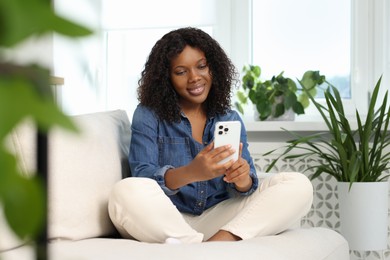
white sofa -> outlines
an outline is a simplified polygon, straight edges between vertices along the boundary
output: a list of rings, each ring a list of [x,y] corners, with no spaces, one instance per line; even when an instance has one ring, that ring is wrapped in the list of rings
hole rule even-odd
[[[82,132],[78,135],[59,129],[52,129],[49,138],[49,220],[48,226],[50,240],[48,250],[50,259],[56,260],[87,259],[95,260],[104,259],[134,259],[139,260],[162,259],[222,259],[313,260],[338,260],[349,259],[348,243],[338,232],[324,228],[295,228],[274,236],[259,237],[239,242],[218,242],[194,244],[151,244],[119,238],[109,218],[107,211],[107,200],[111,187],[122,178],[129,175],[127,156],[130,139],[130,125],[126,112],[121,110],[116,110],[72,117]],[[26,123],[14,131],[10,137],[10,148],[19,155],[21,168],[27,172],[35,167],[35,158],[34,132],[30,124]],[[34,259],[34,250],[27,246],[6,250],[17,246],[20,242],[6,226],[0,211],[0,260],[14,260]]]

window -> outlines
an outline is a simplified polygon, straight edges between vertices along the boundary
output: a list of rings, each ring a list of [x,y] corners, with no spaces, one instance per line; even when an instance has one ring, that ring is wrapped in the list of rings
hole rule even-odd
[[[338,88],[343,98],[350,99],[350,60],[351,47],[350,43],[351,31],[351,7],[349,1],[330,0],[324,1],[301,0],[289,1],[282,0],[264,1],[254,0],[252,7],[252,33],[253,37],[252,62],[260,66],[264,75],[267,79],[283,71],[286,76],[293,78],[300,78],[306,70],[318,70],[328,78],[326,79]]]
[[[248,26],[251,30],[233,31],[233,38],[248,39],[247,51],[242,52],[242,48],[232,48],[232,58],[241,69],[245,62],[260,65],[263,71],[263,75],[267,77],[283,71],[290,77],[301,77],[303,72],[308,69],[318,69],[333,83],[342,89],[345,105],[346,113],[353,117],[357,106],[363,113],[367,108],[369,93],[379,78],[383,73],[382,86],[389,86],[390,68],[390,2],[385,0],[364,0],[338,1],[332,0],[319,2],[306,0],[293,1],[279,0],[272,1],[260,0],[245,0],[241,3],[246,3],[247,7],[242,9],[233,8],[233,23],[242,28]],[[316,109],[311,106],[306,111],[306,115],[297,117],[296,120],[309,120],[318,118]],[[252,108],[247,107],[249,113]],[[288,18],[288,23],[284,21]]]

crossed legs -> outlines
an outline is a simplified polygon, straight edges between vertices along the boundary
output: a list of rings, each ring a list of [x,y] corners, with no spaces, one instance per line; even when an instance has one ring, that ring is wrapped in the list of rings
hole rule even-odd
[[[310,209],[313,197],[313,189],[309,180],[303,174],[291,172],[277,174],[264,180],[257,191],[251,195],[243,197],[239,196],[222,202],[207,210],[200,216],[194,216],[180,213],[154,180],[146,178],[127,178],[117,183],[112,192],[109,202],[109,214],[114,224],[123,237],[134,238],[141,241],[155,243],[163,243],[167,238],[172,237],[177,239],[184,243],[198,243],[204,241],[233,241],[255,237],[277,234],[287,229],[299,221]]]

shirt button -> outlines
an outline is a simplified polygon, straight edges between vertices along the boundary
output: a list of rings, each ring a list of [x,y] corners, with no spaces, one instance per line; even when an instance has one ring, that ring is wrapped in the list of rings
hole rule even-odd
[[[199,193],[203,194],[205,192],[203,190]]]
[[[205,145],[209,144],[207,143],[209,142],[204,142]]]
[[[202,202],[199,202],[198,205],[200,208],[202,206]]]

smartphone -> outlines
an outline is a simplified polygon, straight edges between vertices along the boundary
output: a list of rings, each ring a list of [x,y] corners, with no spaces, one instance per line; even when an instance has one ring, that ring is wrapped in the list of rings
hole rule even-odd
[[[224,159],[219,162],[219,164],[222,164],[227,162],[228,161],[233,159],[234,161],[238,160],[239,154],[239,150],[241,131],[241,125],[240,121],[221,121],[216,123],[215,131],[214,136],[214,146],[215,148],[229,144],[230,144],[235,151],[235,153]]]

